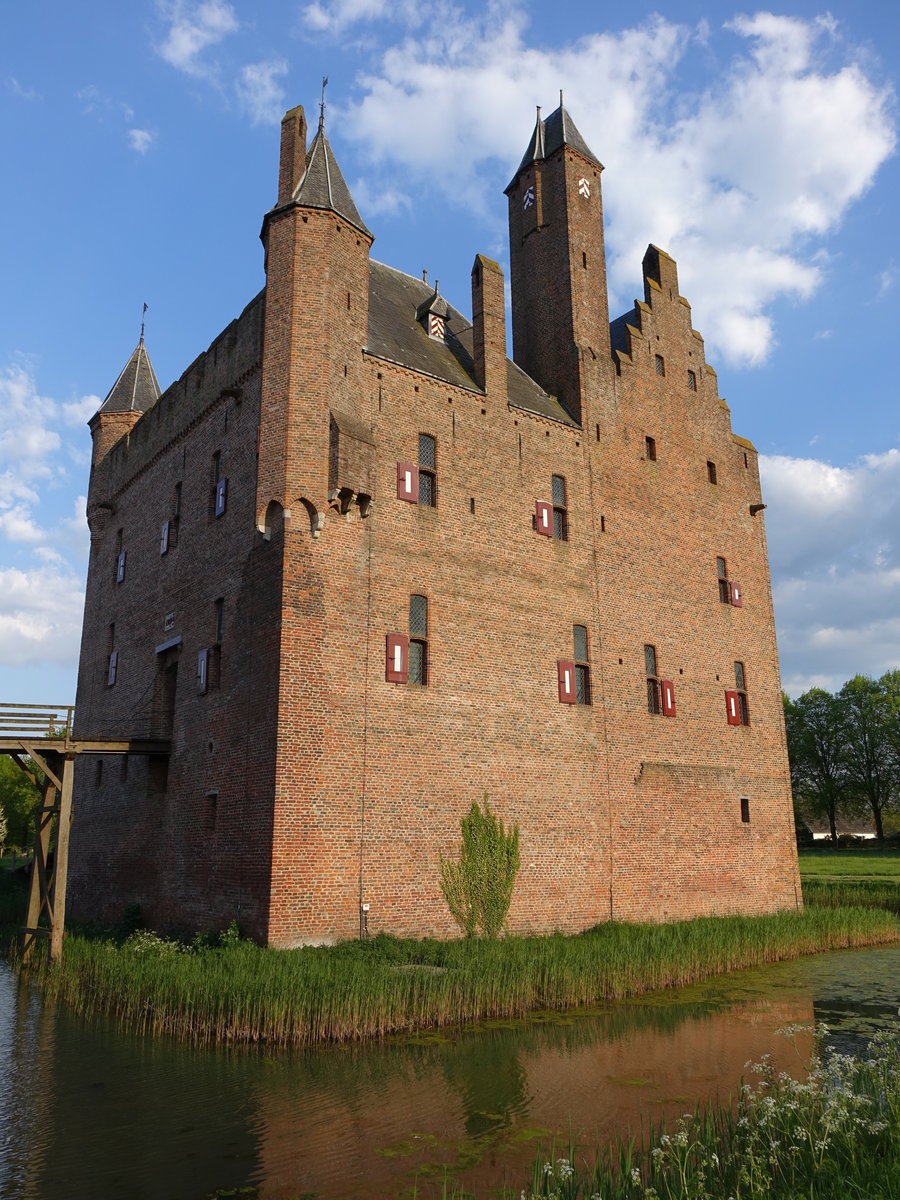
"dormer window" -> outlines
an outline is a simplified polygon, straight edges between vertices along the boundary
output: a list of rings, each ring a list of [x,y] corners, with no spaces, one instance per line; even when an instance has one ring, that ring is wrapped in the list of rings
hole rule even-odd
[[[432,312],[428,314],[428,332],[430,337],[443,341],[445,334],[445,325],[444,318],[436,313]]]

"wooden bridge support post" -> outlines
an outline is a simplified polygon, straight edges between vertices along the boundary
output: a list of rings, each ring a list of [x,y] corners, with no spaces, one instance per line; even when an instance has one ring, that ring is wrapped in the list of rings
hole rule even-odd
[[[52,920],[47,863],[51,837],[53,819],[58,809],[56,781],[46,773],[41,801],[35,815],[35,839],[23,944],[23,959],[27,959],[39,934],[39,920],[44,907],[48,906]]]
[[[62,787],[60,797],[55,859],[54,863],[50,953],[51,961],[58,961],[61,955],[64,931],[69,835],[72,817],[72,801],[74,766],[74,756],[66,755],[62,765]]]

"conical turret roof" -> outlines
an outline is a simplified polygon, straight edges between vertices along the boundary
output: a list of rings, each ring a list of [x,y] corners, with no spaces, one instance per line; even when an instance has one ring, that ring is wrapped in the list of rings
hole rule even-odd
[[[142,334],[137,346],[100,407],[99,412],[146,412],[155,404],[161,392],[159,384],[147,352]]]
[[[540,107],[538,108],[535,127],[527,149],[509,187],[532,162],[549,158],[566,144],[602,169],[602,163],[588,146],[564,106],[561,93],[559,106],[546,120],[542,120]]]
[[[309,207],[332,210],[342,216],[359,230],[371,237],[371,233],[362,220],[324,131],[324,121],[320,119],[319,128],[306,154],[305,170],[293,194],[293,202]]]

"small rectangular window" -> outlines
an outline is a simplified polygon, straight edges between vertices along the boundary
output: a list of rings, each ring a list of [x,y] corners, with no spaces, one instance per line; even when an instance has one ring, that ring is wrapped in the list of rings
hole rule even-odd
[[[165,521],[162,526],[161,530],[160,547],[160,556],[164,556],[168,551],[169,547],[170,521]]]
[[[208,650],[204,648],[198,652],[196,680],[197,684],[197,690],[199,694],[205,694],[207,690],[208,678]]]
[[[226,498],[227,480],[223,475],[218,481],[215,490],[215,506],[214,511],[217,518],[223,516],[226,510]]]
[[[553,520],[553,537],[557,540],[568,540],[568,525],[566,495],[566,482],[564,477],[553,474],[552,479]]]
[[[694,393],[697,389],[696,376],[692,370],[688,370],[687,374],[688,390]]]
[[[418,501],[420,505],[436,507],[436,439],[428,434],[419,434],[418,441]]]
[[[749,726],[749,705],[747,692],[745,668],[743,662],[735,661],[734,665],[735,671],[735,690],[737,697],[737,708],[739,719],[739,724]]]
[[[717,472],[715,463],[708,459],[707,464],[708,481],[712,484],[717,484]]]
[[[127,553],[123,548],[117,556],[116,581],[117,585],[122,584],[125,578],[126,561]]]
[[[665,365],[663,356],[657,354],[655,357],[655,364],[656,374],[660,376],[665,376]]]
[[[657,671],[657,658],[655,646],[647,644],[644,645],[645,658],[646,685],[648,713],[658,714],[662,711],[660,687],[660,682]]]
[[[581,705],[591,705],[591,689],[588,639],[587,628],[579,625],[573,625],[574,665],[576,704]]]
[[[428,681],[428,658],[427,649],[428,627],[428,606],[427,597],[420,595],[411,595],[409,615],[409,660],[408,683],[426,685]]]
[[[722,557],[717,557],[716,561],[717,567],[717,576],[719,599],[721,603],[727,604],[731,603],[731,591],[730,584],[727,573],[727,565],[726,560]]]
[[[749,798],[741,798],[740,801],[741,821],[744,823],[750,823]]]
[[[656,447],[656,443],[654,438],[650,436],[645,436],[645,458],[649,461],[656,461],[657,457]]]
[[[117,650],[111,650],[108,659],[108,665],[107,686],[111,688],[116,685],[117,677],[117,664],[118,654]]]

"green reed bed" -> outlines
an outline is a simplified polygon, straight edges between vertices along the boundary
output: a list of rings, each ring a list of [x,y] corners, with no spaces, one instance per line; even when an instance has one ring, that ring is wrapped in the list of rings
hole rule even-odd
[[[502,1189],[492,1194],[511,1200],[737,1200],[896,1200],[900,1195],[900,1032],[878,1034],[863,1057],[853,1057],[824,1049],[821,1028],[808,1077],[803,1082],[775,1072],[768,1058],[747,1068],[758,1077],[755,1085],[745,1084],[735,1105],[718,1103],[681,1117],[669,1131],[651,1129],[642,1145],[620,1143],[598,1151],[588,1160],[570,1146],[563,1157],[555,1150],[538,1154],[525,1188]],[[472,1196],[451,1184],[445,1194],[457,1200]]]
[[[900,915],[900,879],[859,879],[804,877],[802,883],[804,904],[820,907],[835,907],[858,906],[882,908]]]
[[[879,910],[817,908],[762,917],[707,918],[667,925],[606,924],[579,936],[462,941],[405,941],[384,937],[334,946],[282,951],[265,950],[231,936],[224,944],[183,946],[140,931],[126,941],[67,935],[61,963],[52,967],[39,953],[30,969],[49,992],[83,1014],[108,1013],[130,1026],[202,1042],[259,1041],[288,1045],[379,1037],[396,1032],[465,1023],[481,1019],[520,1017],[532,1010],[590,1004],[689,983],[727,971],[833,949],[900,941],[900,921]]]

